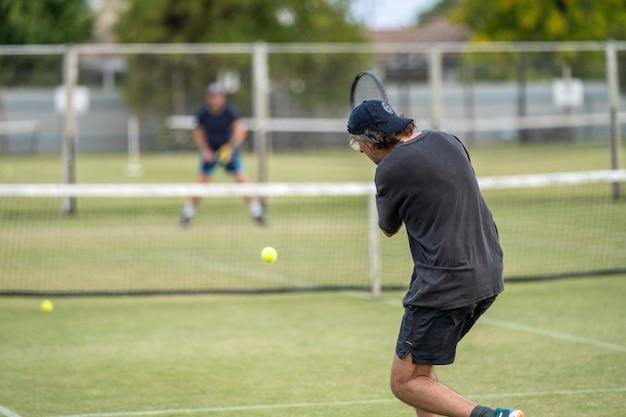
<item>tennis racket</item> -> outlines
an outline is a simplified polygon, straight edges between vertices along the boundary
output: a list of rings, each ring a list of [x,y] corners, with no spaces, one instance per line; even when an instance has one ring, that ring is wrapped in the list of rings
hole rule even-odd
[[[353,109],[364,101],[367,100],[380,100],[390,104],[382,80],[374,73],[370,71],[362,71],[356,75],[352,83],[350,93],[350,100],[351,108]]]
[[[222,165],[228,165],[230,162],[232,158],[233,148],[229,145],[227,144],[220,147],[217,152],[217,156],[219,161]]]

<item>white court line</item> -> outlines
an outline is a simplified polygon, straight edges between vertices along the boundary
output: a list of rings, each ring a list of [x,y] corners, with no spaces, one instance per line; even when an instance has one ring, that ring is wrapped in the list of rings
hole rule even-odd
[[[275,409],[306,408],[323,407],[348,406],[393,403],[399,403],[399,400],[393,399],[375,399],[373,400],[337,401],[327,402],[310,402],[275,404],[265,404],[215,407],[153,410],[136,411],[92,413],[58,416],[55,417],[113,417],[136,416],[145,416],[169,414],[187,414],[217,412],[244,411]],[[617,388],[578,390],[562,390],[539,392],[528,392],[496,393],[471,395],[468,397],[477,398],[486,398],[530,397],[558,395],[576,395],[626,392],[626,387],[619,387]]]
[[[20,417],[18,414],[7,408],[1,405],[0,406],[0,415],[2,415],[8,417]]]
[[[621,345],[604,342],[589,338],[577,336],[565,333],[547,330],[536,327],[503,320],[484,317],[478,322],[512,330],[524,332],[572,342],[581,344],[585,344],[603,348],[619,352],[626,352],[626,347]]]
[[[590,338],[573,335],[566,333],[553,331],[514,322],[486,317],[482,317],[478,322],[481,323],[536,335],[583,344],[599,347],[618,352],[626,352],[626,346],[605,342]],[[384,304],[396,307],[401,307],[401,304],[392,300],[383,300]],[[342,294],[355,298],[366,298],[355,292],[345,292]]]

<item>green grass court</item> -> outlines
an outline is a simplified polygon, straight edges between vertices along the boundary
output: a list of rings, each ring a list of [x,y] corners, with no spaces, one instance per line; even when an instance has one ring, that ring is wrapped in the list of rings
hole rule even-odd
[[[38,312],[36,299],[3,299],[0,303],[0,367],[0,403],[23,416],[111,415],[206,416],[411,416],[410,410],[392,398],[387,385],[389,368],[401,315],[400,293],[394,292],[377,301],[345,293],[260,296],[215,296],[144,298],[89,298],[56,300],[56,311],[48,316]],[[512,284],[460,346],[455,365],[438,368],[439,376],[459,390],[486,404],[523,406],[529,416],[613,417],[622,415],[626,399],[626,323],[625,319],[626,277],[529,284]]]
[[[476,172],[480,176],[505,175],[609,169],[610,163],[609,143],[585,143],[514,146],[505,145],[469,148]],[[144,154],[141,158],[145,174],[139,178],[126,177],[125,172],[126,156],[118,154],[79,154],[77,161],[77,181],[85,183],[149,182],[154,183],[189,182],[195,179],[197,174],[197,156],[193,153]],[[374,167],[358,153],[348,148],[346,143],[346,150],[311,151],[288,153],[273,153],[270,158],[270,181],[309,182],[371,181]],[[20,156],[0,156],[0,183],[42,183],[59,182],[61,178],[61,160],[60,155]],[[243,158],[249,175],[254,179],[256,172],[256,163],[253,155],[247,153]],[[216,176],[216,181],[229,181],[222,173]],[[622,152],[626,152],[626,145]]]
[[[332,292],[282,295],[79,298],[53,298],[57,310],[47,315],[38,311],[39,298],[0,298],[0,404],[23,417],[158,415],[162,416],[388,416],[415,415],[392,397],[386,385],[401,313],[401,292],[386,292],[381,300],[371,301],[366,293]],[[181,202],[175,199],[113,200],[79,200],[79,215],[71,219],[60,216],[58,199],[12,199],[0,199],[0,287],[113,289],[118,288],[271,288],[286,285],[321,285],[339,281],[351,285],[368,285],[366,203],[362,198],[278,199],[270,202],[270,228],[260,230],[248,219],[246,207],[239,199],[205,201],[192,228],[183,232],[176,226]],[[524,408],[528,416],[620,416],[626,406],[626,275],[535,283],[513,283],[460,346],[456,365],[439,368],[439,376],[453,387],[488,405],[510,405]],[[485,193],[501,231],[508,275],[626,266],[626,199],[613,203],[607,185]],[[478,148],[471,151],[476,171],[481,176],[607,169],[609,162],[608,147],[600,145],[562,145]],[[374,168],[360,154],[344,151],[272,155],[270,180],[310,182],[371,181]],[[145,175],[136,179],[124,176],[125,158],[120,155],[78,155],[78,182],[191,182],[197,173],[195,154],[142,155]],[[0,157],[0,183],[58,183],[61,170],[58,156]],[[383,284],[407,285],[410,268],[404,235],[383,241]],[[280,251],[277,264],[262,265],[258,251],[270,243]],[[255,174],[254,158],[246,155],[248,172]]]
[[[362,197],[309,198],[272,198],[267,215],[272,226],[261,230],[251,222],[241,199],[212,199],[203,203],[192,228],[181,233],[177,225],[182,199],[80,199],[77,218],[68,219],[61,216],[59,199],[5,199],[0,205],[0,236],[6,249],[0,252],[5,278],[0,281],[0,289],[61,291],[181,289],[241,289],[340,285],[365,288],[368,284],[367,200]],[[611,201],[609,184],[531,190],[489,191],[485,193],[500,229],[505,253],[507,278],[626,268],[626,201]],[[478,148],[471,153],[479,176],[603,169],[609,159],[608,148],[598,145],[562,145]],[[273,155],[270,164],[271,181],[372,181],[373,165],[357,152],[345,151]],[[138,178],[125,177],[124,170],[126,161],[122,155],[80,155],[77,168],[79,182],[189,182],[195,179],[197,157],[193,154],[153,155],[144,156],[145,175]],[[61,164],[55,156],[4,158],[2,182],[56,182]],[[394,239],[382,239],[383,285],[404,287],[412,267],[404,238],[401,234]],[[279,249],[280,261],[270,269],[259,263],[259,250],[269,244]],[[254,159],[248,154],[246,162],[250,173],[255,174]],[[216,181],[229,180],[220,172]]]

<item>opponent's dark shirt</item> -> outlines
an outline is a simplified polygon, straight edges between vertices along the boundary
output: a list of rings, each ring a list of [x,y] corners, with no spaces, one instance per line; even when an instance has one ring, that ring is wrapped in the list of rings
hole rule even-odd
[[[377,166],[375,177],[377,193],[376,199],[381,230],[390,233],[396,232],[404,221],[414,265],[409,289],[403,300],[404,306],[418,306],[442,309],[451,309],[468,305],[500,293],[503,289],[503,255],[499,243],[498,232],[491,213],[480,192],[469,155],[460,140],[452,135],[437,131],[424,131],[417,138],[398,144]]]
[[[232,134],[233,122],[239,118],[237,112],[227,103],[220,114],[212,114],[205,106],[197,113],[196,118],[197,125],[202,128],[209,147],[215,151],[228,142]]]

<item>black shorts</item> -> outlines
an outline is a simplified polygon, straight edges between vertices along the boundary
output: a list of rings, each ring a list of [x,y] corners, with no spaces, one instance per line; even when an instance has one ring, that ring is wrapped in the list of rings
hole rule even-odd
[[[473,304],[455,309],[445,310],[440,310],[432,308],[410,306],[405,308],[396,348],[396,353],[402,360],[410,352],[413,364],[443,365],[454,363],[457,344],[472,327],[478,319],[491,305],[497,296],[493,296]]]

